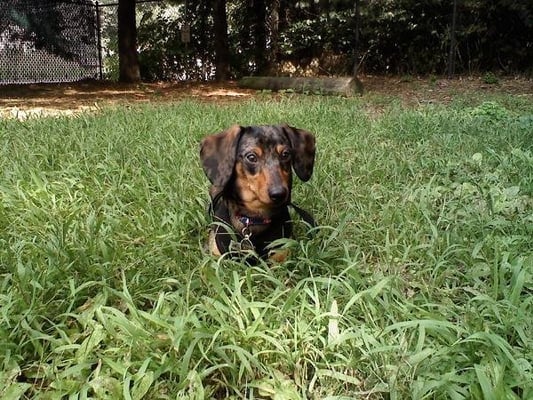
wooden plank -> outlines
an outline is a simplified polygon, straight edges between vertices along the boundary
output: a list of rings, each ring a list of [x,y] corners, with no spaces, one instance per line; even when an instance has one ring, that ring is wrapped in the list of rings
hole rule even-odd
[[[239,82],[240,87],[261,90],[271,90],[275,91],[284,90],[293,90],[299,93],[305,93],[329,95],[335,95],[352,96],[363,93],[363,85],[357,78],[351,77],[281,77],[259,76],[248,76],[242,78]]]

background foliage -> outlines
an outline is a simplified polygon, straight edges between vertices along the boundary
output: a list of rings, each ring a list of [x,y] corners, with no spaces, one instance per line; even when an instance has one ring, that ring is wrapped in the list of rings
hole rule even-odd
[[[217,3],[226,3],[229,57],[226,61],[232,78],[253,74],[351,74],[356,65],[359,72],[381,74],[444,74],[448,69],[452,34],[453,1],[443,0],[414,1],[410,0],[311,0],[294,2],[287,0],[248,0],[184,1],[169,0],[137,3],[138,46],[143,80],[165,80],[212,79],[215,74],[215,54],[224,41],[215,34]],[[531,75],[533,54],[533,2],[526,0],[508,1],[457,0],[457,24],[454,32],[456,40],[452,53],[455,58],[455,72],[461,74],[493,72],[498,73]],[[85,53],[73,48],[76,41],[89,44],[95,42],[96,23],[94,3],[71,0],[8,0],[0,4],[0,50],[14,41],[67,59],[86,57]],[[107,77],[116,78],[118,64],[116,2],[100,2],[101,28]],[[182,43],[181,28],[190,25],[191,43]],[[72,4],[79,4],[79,11],[73,11]],[[355,11],[356,2],[360,11],[358,20]]]
[[[264,27],[268,40],[264,50],[268,72],[282,73],[349,74],[357,61],[361,71],[370,73],[419,74],[443,74],[447,68],[453,7],[450,1],[438,0],[414,1],[366,0],[359,2],[361,11],[358,50],[356,55],[354,2],[342,0],[334,1],[304,1],[296,2],[280,0],[267,3]],[[459,1],[458,9],[456,57],[456,73],[498,72],[531,74],[533,54],[533,3],[525,0],[517,1],[500,0],[489,2],[474,0]],[[212,10],[208,2],[190,0],[186,19],[183,15],[184,6],[180,5],[181,12],[170,16],[162,5],[141,16],[139,27],[139,37],[143,70],[146,78],[168,78],[177,74],[205,78],[210,76],[209,69],[214,63],[214,48],[217,44],[213,31]],[[257,60],[257,43],[252,33],[255,10],[249,6],[250,1],[234,0],[227,2],[232,73],[234,77],[261,72]],[[180,41],[180,28],[185,20],[191,24],[192,42],[186,47]]]

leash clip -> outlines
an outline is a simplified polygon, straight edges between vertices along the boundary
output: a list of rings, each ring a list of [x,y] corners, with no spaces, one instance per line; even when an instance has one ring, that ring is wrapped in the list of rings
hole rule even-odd
[[[241,231],[241,233],[244,238],[244,240],[249,240],[252,235],[251,231],[250,230],[248,225],[245,225]]]

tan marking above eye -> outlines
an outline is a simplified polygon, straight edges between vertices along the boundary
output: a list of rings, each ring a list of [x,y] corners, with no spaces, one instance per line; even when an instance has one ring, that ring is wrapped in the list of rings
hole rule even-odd
[[[247,153],[251,152],[255,153],[260,159],[263,156],[264,150],[260,147],[253,147],[248,150]]]
[[[276,145],[276,150],[279,157],[283,160],[288,160],[291,156],[292,155],[290,147],[283,145],[278,145],[277,147]]]
[[[289,150],[291,149],[287,146],[282,144],[280,144],[276,146],[276,151],[278,154],[282,154],[284,150]]]

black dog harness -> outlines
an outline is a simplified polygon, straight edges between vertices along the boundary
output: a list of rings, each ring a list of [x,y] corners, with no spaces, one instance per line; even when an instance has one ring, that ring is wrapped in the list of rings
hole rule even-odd
[[[268,254],[271,249],[269,246],[272,241],[281,238],[287,238],[291,236],[293,231],[292,223],[289,211],[289,206],[293,208],[303,220],[313,228],[317,225],[312,215],[305,210],[291,203],[289,203],[281,208],[279,213],[270,218],[252,217],[237,214],[236,218],[241,222],[244,227],[241,232],[236,232],[231,223],[231,219],[228,207],[222,199],[222,193],[218,193],[212,200],[209,206],[209,213],[213,220],[212,228],[215,236],[216,245],[221,254],[228,253],[236,255],[255,251],[260,258],[267,258]],[[269,225],[268,229],[260,233],[252,235],[249,228],[253,225]]]

